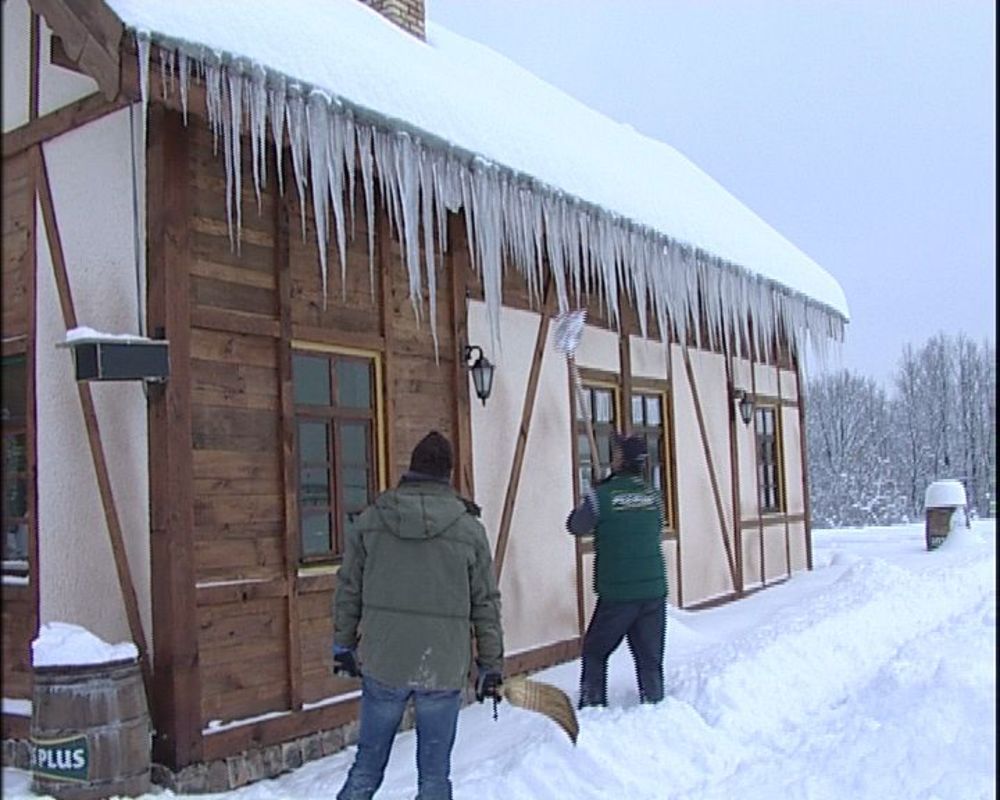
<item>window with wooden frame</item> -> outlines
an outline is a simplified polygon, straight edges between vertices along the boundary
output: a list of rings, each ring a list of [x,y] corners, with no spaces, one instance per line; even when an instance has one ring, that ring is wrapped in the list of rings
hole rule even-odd
[[[2,357],[2,475],[3,573],[7,575],[27,576],[29,564],[28,458],[27,441],[27,383],[26,360],[23,354]]]
[[[292,376],[294,398],[296,471],[300,546],[300,556],[304,563],[323,562],[338,558],[343,554],[347,527],[354,517],[374,500],[378,481],[378,412],[377,360],[373,355],[300,349],[293,349]]]
[[[611,435],[620,429],[618,409],[620,404],[619,388],[612,384],[600,384],[588,382],[583,385],[582,397],[577,392],[576,409],[577,458],[576,468],[578,493],[581,498],[590,490],[595,458],[591,451],[590,441],[587,429],[587,418],[585,411],[589,409],[597,450],[596,459],[598,480],[609,474],[611,463]]]
[[[780,452],[780,432],[777,406],[757,406],[754,413],[757,461],[759,504],[761,513],[777,513],[783,511],[784,507],[783,487]]]
[[[645,469],[645,480],[659,491],[662,499],[665,527],[669,529],[673,528],[673,500],[673,482],[672,459],[670,444],[669,418],[666,391],[649,388],[633,388],[631,399],[631,433],[642,437],[645,441],[648,454]]]

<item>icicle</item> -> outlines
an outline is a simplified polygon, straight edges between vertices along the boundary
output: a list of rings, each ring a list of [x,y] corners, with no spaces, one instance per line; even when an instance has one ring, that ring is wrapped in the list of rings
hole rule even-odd
[[[307,180],[306,175],[307,144],[305,103],[300,88],[297,84],[290,84],[287,89],[287,114],[289,141],[292,158],[293,170],[299,201],[303,243],[306,239],[306,209],[305,192]]]
[[[222,74],[220,66],[214,63],[205,65],[206,106],[209,124],[213,134],[213,155],[217,155],[219,134],[222,125],[223,111],[223,102],[222,95],[223,91]]]
[[[407,134],[402,133],[393,138],[395,169],[393,177],[398,186],[402,218],[401,242],[403,247],[405,264],[409,279],[409,296],[419,323],[422,315],[421,281],[419,239],[419,169],[418,156],[411,137]]]
[[[191,63],[186,53],[181,50],[178,53],[178,75],[183,121],[186,127],[188,118],[188,104],[189,86],[191,78]]]
[[[227,71],[228,105],[228,114],[223,113],[224,131],[226,136],[227,212],[227,217],[230,228],[230,237],[231,245],[234,237],[232,229],[234,215],[236,222],[235,247],[238,254],[241,250],[242,220],[241,216],[242,198],[241,137],[243,109],[243,80],[238,63],[230,65]]]
[[[374,301],[375,295],[375,269],[374,265],[375,237],[375,209],[373,163],[373,132],[371,127],[367,125],[358,125],[356,129],[359,156],[365,200],[369,263],[369,272],[371,296]]]
[[[161,83],[161,100],[166,101],[168,97],[168,81],[170,80],[171,70],[169,63],[172,53],[165,47],[160,46],[159,51],[160,79]]]
[[[327,226],[329,217],[328,205],[330,196],[329,145],[329,109],[327,99],[320,94],[315,92],[310,95],[306,109],[306,125],[308,140],[309,180],[311,185],[313,210],[317,244],[319,252],[323,299],[326,304],[328,280],[327,248],[329,237]]]
[[[552,277],[556,294],[558,313],[564,313],[569,310],[569,301],[565,278],[565,264],[562,250],[563,240],[558,202],[555,198],[546,198],[542,205],[545,228],[545,239],[550,273]]]
[[[248,100],[252,166],[252,172],[258,209],[258,214],[262,213],[261,185],[266,183],[266,124],[267,102],[266,74],[263,67],[258,63],[252,66],[250,92]]]
[[[437,331],[436,268],[434,254],[435,241],[433,213],[433,181],[432,168],[424,151],[421,147],[416,155],[418,160],[417,167],[418,171],[421,227],[422,232],[428,295],[430,324],[436,363],[439,355],[439,345]]]
[[[446,173],[445,160],[441,155],[432,151],[425,151],[425,155],[430,161],[431,181],[433,185],[432,190],[435,217],[437,222],[437,233],[438,255],[444,264],[444,255],[447,249],[447,213],[444,196],[444,177]]]
[[[147,115],[149,100],[149,67],[151,48],[151,41],[148,33],[142,32],[136,33],[138,66],[139,70],[142,111],[142,116],[145,121]]]
[[[394,177],[396,170],[394,145],[391,136],[381,131],[373,129],[373,152],[379,179],[380,192],[388,216],[390,235],[394,229],[398,238],[402,241],[399,201],[398,194],[398,184]],[[401,265],[405,268],[405,257],[404,248],[400,246]]]
[[[306,183],[310,183],[325,298],[328,287],[329,218],[332,205],[344,292],[347,280],[347,214],[352,238],[357,226],[355,171],[359,165],[365,205],[371,295],[375,296],[376,169],[389,227],[399,237],[401,258],[408,275],[410,300],[420,321],[423,291],[428,290],[432,333],[437,354],[436,303],[438,253],[443,260],[448,244],[448,211],[464,210],[470,259],[482,283],[494,348],[499,349],[500,311],[504,264],[514,267],[525,283],[530,304],[540,303],[548,272],[560,311],[585,303],[595,292],[612,325],[620,326],[620,295],[635,306],[640,333],[648,338],[652,313],[661,339],[721,349],[726,355],[746,352],[761,361],[770,360],[778,333],[799,360],[808,344],[818,353],[843,338],[844,319],[831,309],[742,267],[559,193],[477,158],[470,163],[451,152],[428,148],[405,133],[379,131],[354,119],[352,110],[309,95],[308,111],[302,88],[256,64],[246,73],[238,61],[223,65],[220,53],[187,51],[160,43],[159,60],[162,94],[167,99],[176,79],[186,124],[191,78],[205,80],[207,115],[216,154],[221,133],[226,176],[226,209],[231,245],[239,252],[242,233],[242,185],[241,148],[244,110],[248,119],[254,189],[260,214],[267,170],[266,143],[268,116],[275,145],[279,191],[283,194],[283,134],[287,127],[304,240],[306,235]],[[152,43],[148,33],[136,32],[145,141]]]
[[[274,77],[268,89],[268,101],[271,124],[271,131],[274,144],[279,194],[284,195],[283,178],[284,169],[283,164],[283,145],[285,117],[285,82],[284,77],[279,75]]]
[[[349,202],[348,207],[350,215],[351,238],[354,238],[356,231],[355,221],[356,217],[355,207],[356,203],[355,189],[356,145],[355,120],[352,112],[348,108],[344,113],[341,120],[343,127],[343,157],[347,172],[347,181]]]
[[[502,282],[502,266],[501,245],[502,227],[501,212],[497,201],[500,190],[496,179],[495,168],[482,164],[475,164],[469,175],[468,189],[469,203],[465,209],[472,209],[473,237],[469,240],[475,242],[473,261],[479,271],[483,287],[492,344],[495,352],[500,350],[500,309]]]
[[[342,297],[346,300],[346,229],[344,205],[344,165],[346,146],[345,120],[336,108],[330,108],[328,127],[328,158],[327,162],[328,184],[332,202],[341,270]]]

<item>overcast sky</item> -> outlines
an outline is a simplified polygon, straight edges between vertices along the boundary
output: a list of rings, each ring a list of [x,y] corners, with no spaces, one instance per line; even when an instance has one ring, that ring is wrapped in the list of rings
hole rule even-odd
[[[852,317],[840,360],[831,361],[889,385],[904,344],[920,345],[938,331],[996,341],[995,3],[991,0],[432,0],[427,0],[429,18],[457,33],[483,42],[607,115],[674,146],[837,278],[845,290]]]

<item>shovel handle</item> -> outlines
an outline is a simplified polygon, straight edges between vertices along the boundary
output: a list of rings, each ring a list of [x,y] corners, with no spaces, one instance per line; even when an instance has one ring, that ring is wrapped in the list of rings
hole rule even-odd
[[[566,357],[577,394],[578,403],[583,411],[588,442],[591,453],[591,483],[595,483],[600,479],[599,470],[599,455],[597,447],[590,407],[575,360],[574,356],[568,353]]]

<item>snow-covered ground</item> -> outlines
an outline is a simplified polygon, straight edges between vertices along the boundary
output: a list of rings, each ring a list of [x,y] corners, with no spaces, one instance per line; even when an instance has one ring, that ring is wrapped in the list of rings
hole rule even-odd
[[[581,711],[578,746],[545,718],[501,704],[496,723],[485,704],[462,710],[453,761],[455,798],[537,800],[546,798],[739,800],[808,798],[812,800],[976,800],[996,797],[996,548],[994,519],[952,534],[938,551],[925,550],[922,525],[814,531],[814,570],[736,603],[698,612],[670,610],[667,639],[667,699],[656,707],[639,706],[629,656],[624,646],[611,658],[610,708]],[[353,758],[353,749],[306,765],[288,775],[221,795],[198,796],[231,800],[334,797]],[[407,731],[397,741],[379,799],[410,798],[415,794],[414,734]],[[575,698],[579,664],[574,661],[535,676],[562,687]],[[4,798],[31,798],[28,773],[7,769],[4,773]],[[159,791],[147,797],[165,800],[176,795]]]

